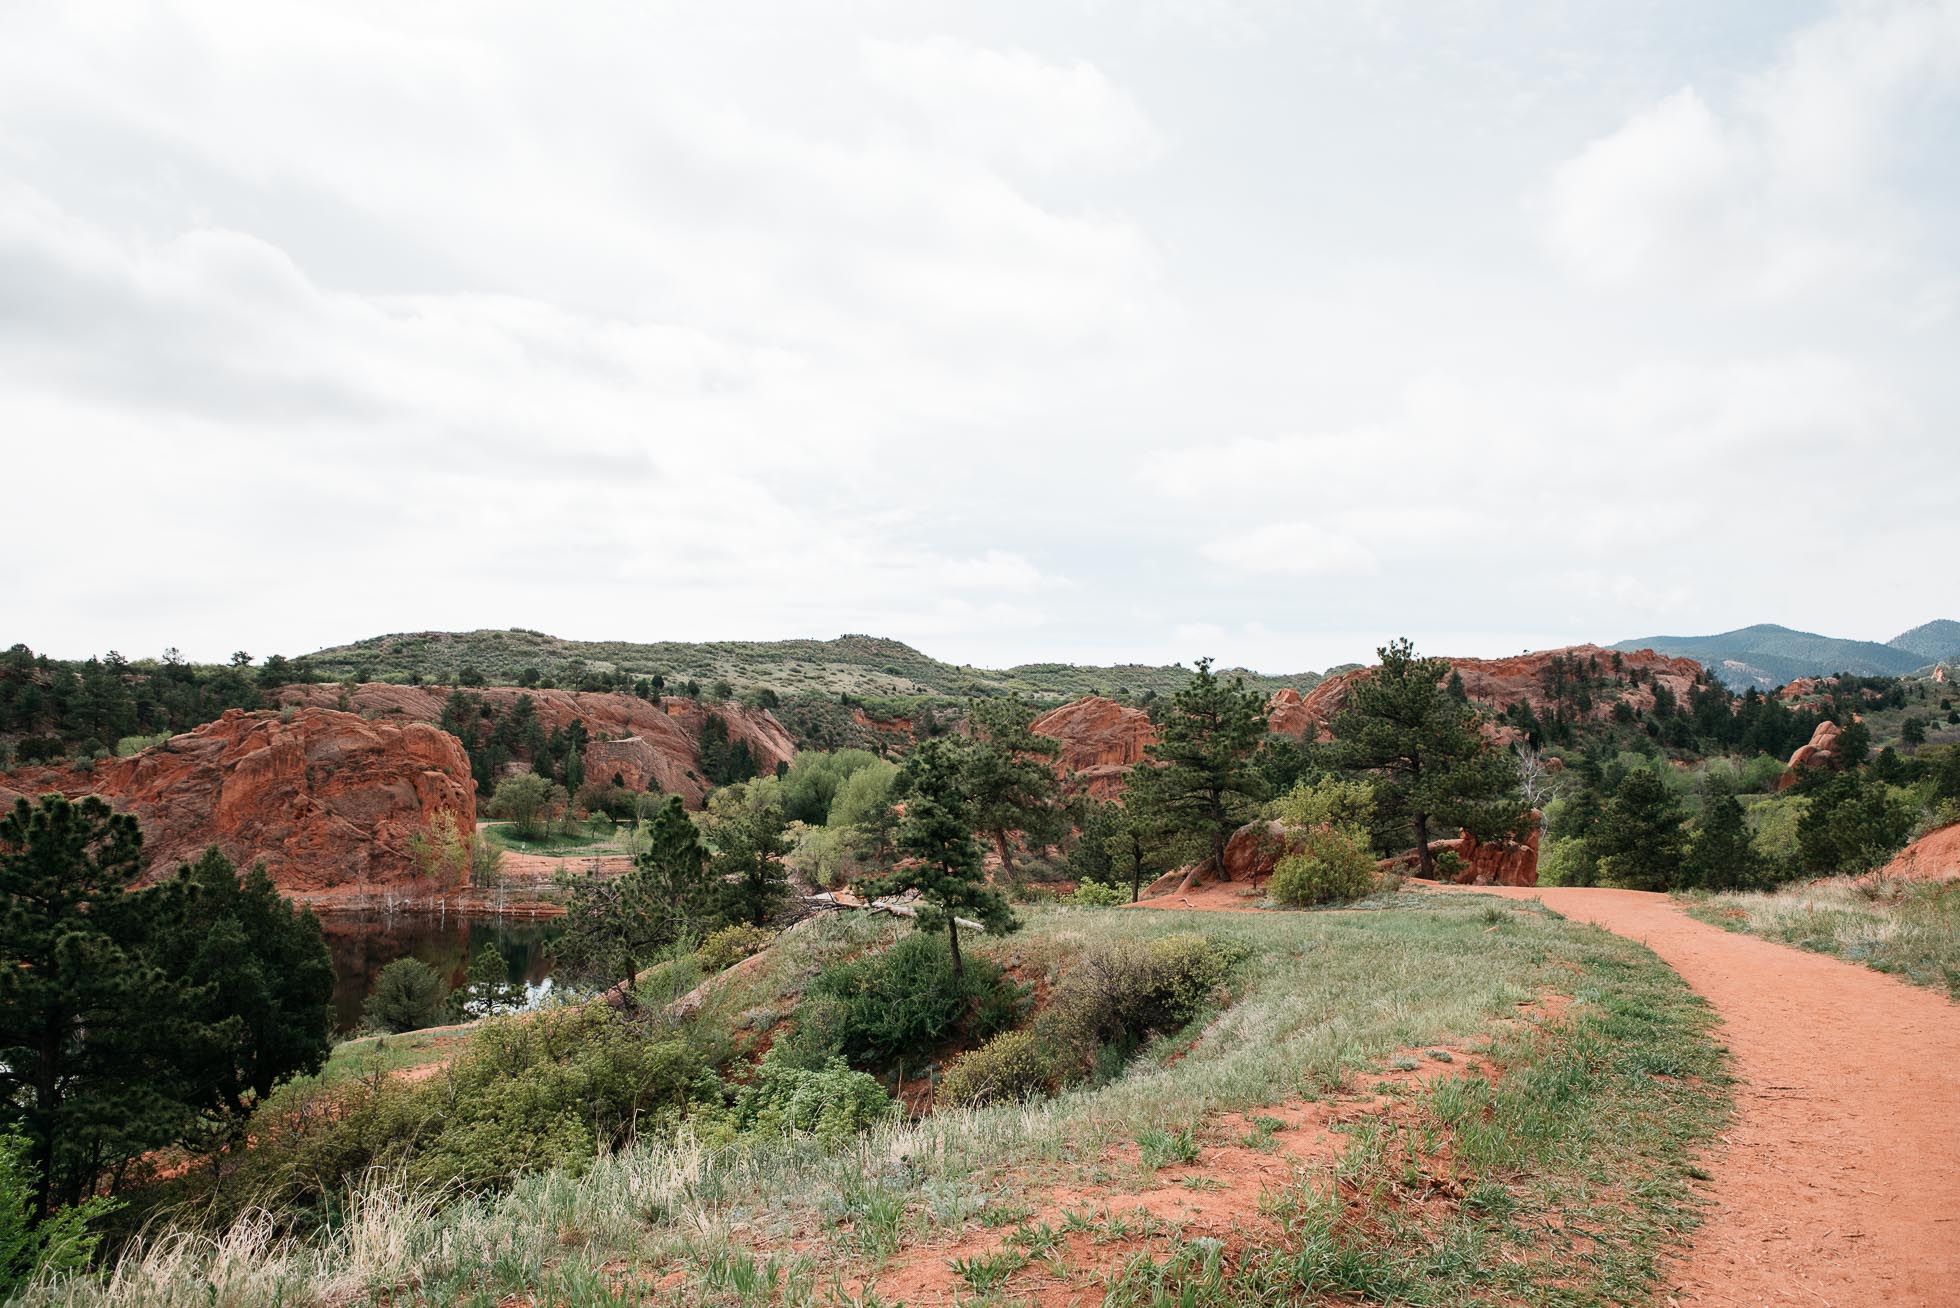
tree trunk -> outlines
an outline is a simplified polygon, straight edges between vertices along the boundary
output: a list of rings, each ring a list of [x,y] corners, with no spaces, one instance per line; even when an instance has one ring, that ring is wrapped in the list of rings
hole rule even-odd
[[[1003,877],[1010,885],[1015,882],[1015,871],[1011,856],[1011,850],[1009,834],[1004,828],[996,828],[994,835],[1001,861]]]
[[[963,983],[963,963],[960,947],[957,919],[949,913],[947,920],[948,937],[954,976],[956,984]]]
[[[1417,813],[1414,818],[1414,827],[1418,860],[1419,875],[1425,879],[1435,879],[1435,874],[1433,857],[1430,852],[1426,813]]]

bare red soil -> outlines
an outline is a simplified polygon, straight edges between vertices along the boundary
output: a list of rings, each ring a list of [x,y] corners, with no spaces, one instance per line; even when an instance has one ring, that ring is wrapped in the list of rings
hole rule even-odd
[[[1706,1305],[1960,1305],[1960,1005],[1865,968],[1696,922],[1659,894],[1604,889],[1488,888],[1480,893],[1539,899],[1555,911],[1646,944],[1714,1006],[1738,1076],[1738,1120],[1713,1168],[1713,1207],[1676,1274],[1680,1285],[1673,1302]]]

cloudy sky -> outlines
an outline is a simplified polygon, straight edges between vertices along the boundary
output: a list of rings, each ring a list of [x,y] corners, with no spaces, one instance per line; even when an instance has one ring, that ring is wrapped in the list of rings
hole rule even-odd
[[[1876,639],[1960,608],[1952,580],[1960,517],[1960,0],[1812,3],[1191,0],[829,3],[96,4],[25,0],[0,7],[0,435],[6,516],[0,638],[62,653],[293,653],[386,631],[523,625],[577,638],[694,639],[891,634],[953,661],[1189,659],[1203,653],[1279,673],[1361,658],[1390,634],[1459,654],[1772,622]]]

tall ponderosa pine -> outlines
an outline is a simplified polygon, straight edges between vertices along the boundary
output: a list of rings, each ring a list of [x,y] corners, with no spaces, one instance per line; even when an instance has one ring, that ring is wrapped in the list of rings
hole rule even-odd
[[[623,1001],[631,1005],[633,984],[642,964],[677,942],[700,935],[719,921],[716,887],[707,871],[707,851],[679,796],[669,796],[647,826],[648,846],[634,857],[632,870],[606,881],[588,873],[573,879],[563,927],[553,946],[555,955],[573,967],[621,980]]]
[[[866,894],[885,897],[916,889],[922,897],[916,922],[920,931],[946,930],[955,977],[963,982],[963,964],[959,941],[959,916],[974,918],[990,933],[1006,933],[1019,925],[1005,897],[987,886],[970,804],[963,788],[960,752],[944,740],[929,740],[915,750],[905,767],[910,785],[896,836],[896,846],[905,859],[892,873],[867,885]]]
[[[963,787],[970,801],[975,829],[985,833],[995,846],[1005,878],[1015,880],[1011,836],[1016,830],[1044,843],[1055,838],[1059,786],[1052,766],[1060,743],[1030,731],[1037,710],[1017,698],[998,698],[972,701],[967,718],[973,730],[963,752]]]
[[[29,1140],[34,1177],[33,1216],[44,1219],[53,1204],[77,1201],[92,1188],[102,1168],[174,1139],[186,1113],[156,1081],[151,1036],[172,1013],[177,996],[166,978],[110,934],[118,924],[117,904],[138,873],[141,839],[135,818],[114,813],[95,796],[75,802],[50,794],[34,806],[20,798],[0,826],[0,1059],[0,1130],[17,1129]]]
[[[1380,666],[1352,681],[1346,705],[1331,724],[1335,739],[1331,757],[1344,770],[1369,773],[1375,778],[1377,811],[1384,820],[1401,820],[1413,834],[1421,876],[1435,875],[1429,844],[1432,823],[1468,829],[1483,839],[1515,832],[1526,816],[1516,792],[1516,775],[1508,757],[1492,749],[1479,731],[1476,710],[1450,695],[1444,683],[1451,670],[1447,660],[1419,658],[1406,638],[1379,649]]]
[[[1189,837],[1204,849],[1212,868],[1222,868],[1225,845],[1236,828],[1251,817],[1257,804],[1268,797],[1267,783],[1253,762],[1267,731],[1264,701],[1238,678],[1223,682],[1212,671],[1210,658],[1202,658],[1187,686],[1175,693],[1158,726],[1158,739],[1146,749],[1154,765],[1135,770],[1125,806],[1146,811],[1166,833]]]
[[[185,987],[178,1015],[187,1028],[171,1062],[177,1081],[176,1098],[199,1111],[208,1133],[224,1138],[241,1127],[252,1106],[286,1078],[318,1071],[331,1051],[332,962],[317,917],[280,896],[262,864],[240,877],[231,861],[214,847],[163,887],[125,898],[119,909],[132,925],[127,935],[143,956]]]

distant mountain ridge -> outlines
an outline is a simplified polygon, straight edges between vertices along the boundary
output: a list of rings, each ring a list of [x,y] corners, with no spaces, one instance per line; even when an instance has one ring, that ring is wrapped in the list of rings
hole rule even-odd
[[[1131,664],[1108,666],[1039,663],[996,669],[946,663],[895,639],[851,634],[828,640],[669,642],[571,641],[530,629],[400,633],[370,638],[304,656],[306,666],[336,678],[352,675],[362,680],[406,681],[414,676],[446,685],[461,668],[475,668],[493,684],[512,684],[527,667],[561,681],[582,668],[597,672],[625,671],[636,677],[662,673],[671,686],[691,678],[705,685],[726,679],[738,692],[764,686],[786,696],[805,694],[869,697],[959,697],[1010,693],[1060,701],[1090,694],[1168,694],[1184,687],[1191,673],[1187,667]],[[1240,669],[1220,669],[1265,694],[1287,686],[1306,691],[1324,679],[1318,672],[1273,677]]]
[[[1775,687],[1804,676],[1823,676],[1838,673],[1879,676],[1906,676],[1937,662],[1960,657],[1960,622],[1942,619],[1913,629],[1884,643],[1837,638],[1795,630],[1775,624],[1760,624],[1709,636],[1656,636],[1622,641],[1611,647],[1620,651],[1651,649],[1663,654],[1697,659],[1728,685],[1738,689]]]

